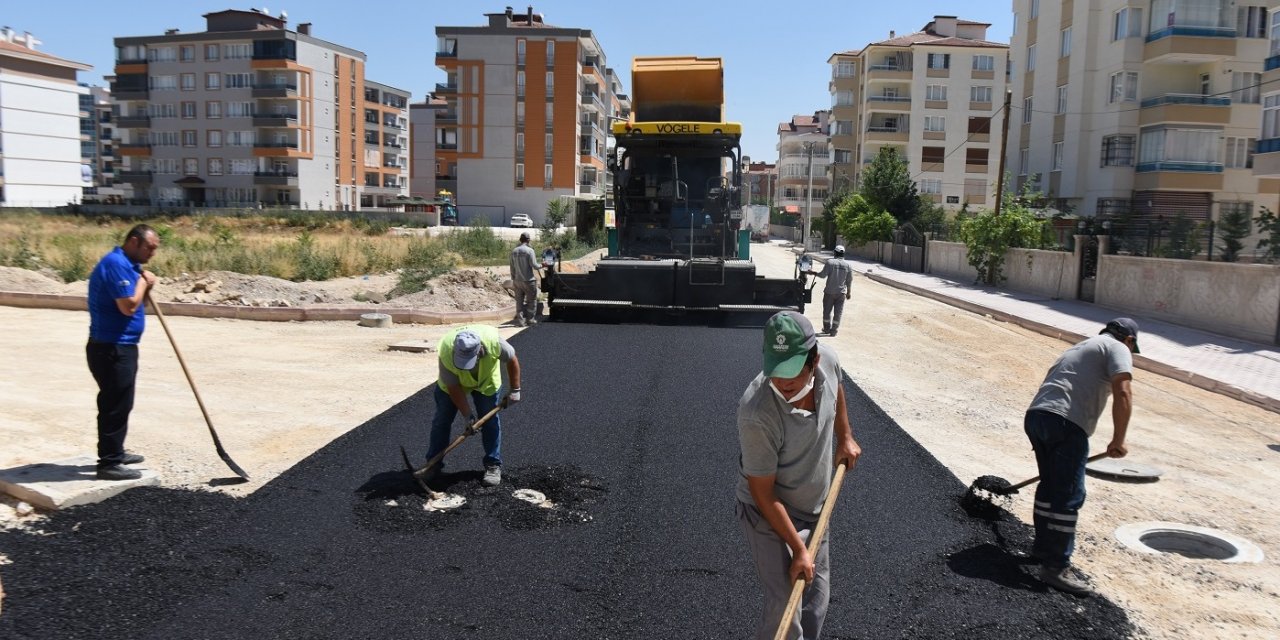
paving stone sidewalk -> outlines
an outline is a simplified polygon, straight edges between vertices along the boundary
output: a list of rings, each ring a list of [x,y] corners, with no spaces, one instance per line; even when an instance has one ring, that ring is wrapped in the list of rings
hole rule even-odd
[[[1280,347],[1241,340],[1075,300],[1052,299],[1037,295],[979,286],[926,274],[898,271],[877,263],[856,258],[846,258],[856,271],[874,280],[974,312],[986,314],[1050,336],[1073,340],[1096,334],[1109,319],[1127,314],[1139,322],[1142,354],[1135,357],[1135,366],[1170,377],[1280,413]],[[821,262],[830,257],[831,252],[809,253]]]

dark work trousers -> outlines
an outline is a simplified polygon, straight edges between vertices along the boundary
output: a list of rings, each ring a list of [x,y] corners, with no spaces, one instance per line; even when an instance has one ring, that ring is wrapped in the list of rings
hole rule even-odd
[[[834,332],[838,330],[840,323],[846,299],[845,294],[837,292],[838,293],[825,293],[822,300],[823,306],[823,315],[822,313],[824,331]]]
[[[98,466],[103,467],[121,464],[125,452],[124,445],[128,429],[128,419],[134,403],[136,377],[138,362],[138,346],[133,344],[100,343],[91,341],[85,346],[89,368],[99,388],[97,398]]]
[[[1026,412],[1024,428],[1034,450],[1041,479],[1035,490],[1033,517],[1035,536],[1032,554],[1048,567],[1061,568],[1069,565],[1074,548],[1078,512],[1085,500],[1085,470],[1088,454],[1088,437],[1081,428],[1064,417],[1047,411],[1034,410]]]

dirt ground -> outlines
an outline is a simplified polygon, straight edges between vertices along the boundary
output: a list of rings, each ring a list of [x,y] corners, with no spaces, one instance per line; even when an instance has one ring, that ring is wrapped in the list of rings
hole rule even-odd
[[[1280,503],[1280,418],[1276,414],[1139,370],[1135,377],[1135,411],[1128,440],[1131,459],[1163,468],[1164,477],[1152,484],[1124,484],[1089,478],[1089,498],[1082,513],[1076,560],[1103,593],[1126,608],[1148,638],[1272,638],[1280,636]],[[449,326],[400,326],[373,330],[350,323],[277,323],[173,317],[169,320],[228,452],[254,477],[248,484],[225,485],[215,480],[232,476],[212,451],[205,427],[177,363],[154,322],[144,339],[137,405],[131,421],[130,448],[145,454],[165,486],[204,488],[239,495],[249,493],[323,445],[430,383],[436,377],[434,355],[387,351],[387,345],[401,340],[437,340]],[[1021,425],[1022,415],[1046,369],[1068,344],[857,277],[839,337],[831,339],[847,372],[889,415],[965,482],[990,473],[1016,481],[1037,474]],[[8,356],[0,364],[0,469],[94,452],[94,384],[84,364],[83,345],[88,320],[84,313],[0,307],[0,346]],[[1119,525],[1156,520],[1215,527],[1251,540],[1269,554],[1262,564],[1249,565],[1140,554],[1120,546],[1112,534]],[[779,246],[752,245],[761,272],[790,276],[794,256]],[[322,295],[349,296],[366,285],[359,282],[306,283]],[[39,514],[18,518],[9,499],[0,506],[0,524],[38,527]],[[1029,523],[1031,493],[1024,490],[1009,509]],[[0,271],[0,289],[32,278]],[[1096,450],[1111,436],[1105,416],[1094,439]],[[820,323],[820,304],[806,313]],[[503,326],[506,337],[518,330]]]

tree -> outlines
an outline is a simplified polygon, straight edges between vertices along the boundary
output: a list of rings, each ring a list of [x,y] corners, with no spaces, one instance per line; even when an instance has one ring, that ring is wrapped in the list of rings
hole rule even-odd
[[[564,224],[567,219],[572,206],[568,200],[556,197],[547,202],[543,224],[541,226],[542,230],[549,233],[554,233]]]
[[[1262,238],[1258,241],[1256,248],[1260,253],[1258,260],[1271,263],[1280,261],[1280,217],[1266,207],[1261,207],[1259,216],[1254,219]]]
[[[847,199],[856,196],[845,187],[840,190],[831,192],[823,202],[823,210],[817,221],[817,227],[822,233],[825,248],[832,248],[836,243],[837,233],[844,235],[839,230],[839,225],[837,217],[837,211]]]
[[[1218,226],[1222,242],[1221,260],[1225,262],[1236,262],[1239,258],[1239,254],[1244,248],[1243,239],[1249,235],[1249,225],[1250,219],[1248,214],[1242,207],[1234,206],[1221,215]]]
[[[1179,259],[1191,259],[1201,251],[1201,226],[1185,214],[1185,212],[1179,211],[1175,216],[1169,228],[1169,241],[1167,245],[1158,248],[1156,252],[1160,257]]]
[[[897,223],[891,214],[883,210],[876,210],[861,196],[855,194],[843,200],[834,210],[835,223],[844,239],[854,246],[861,246],[873,241],[891,241],[893,230]]]
[[[901,224],[913,221],[919,212],[920,201],[916,185],[911,178],[906,161],[893,147],[881,147],[877,155],[863,174],[862,185],[859,193],[873,209],[887,211]]]
[[[960,239],[967,247],[967,262],[978,271],[978,282],[996,286],[1004,280],[1003,265],[1009,248],[1034,247],[1041,242],[1046,221],[1038,218],[1025,203],[1033,200],[1033,185],[1029,182],[1024,186],[1022,194],[1015,195],[1009,191],[1004,192],[1000,216],[991,210],[985,210],[971,217],[960,218]]]

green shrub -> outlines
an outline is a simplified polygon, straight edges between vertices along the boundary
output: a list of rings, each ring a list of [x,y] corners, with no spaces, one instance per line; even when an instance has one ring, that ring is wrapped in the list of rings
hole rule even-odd
[[[319,281],[331,279],[337,276],[339,261],[336,255],[322,252],[314,246],[314,239],[309,231],[304,231],[300,234],[295,248],[296,256],[296,262],[298,270],[293,279],[297,281]]]

